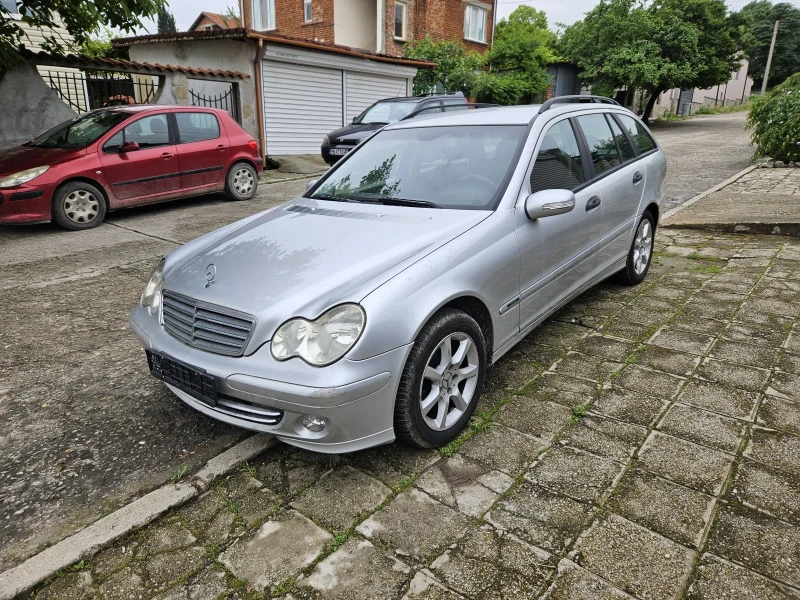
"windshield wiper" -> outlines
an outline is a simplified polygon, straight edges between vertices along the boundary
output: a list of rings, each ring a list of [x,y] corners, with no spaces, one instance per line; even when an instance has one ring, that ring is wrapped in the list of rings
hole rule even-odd
[[[311,196],[312,199],[317,199],[334,201],[343,202],[351,202],[352,200],[348,198],[342,197],[338,197],[330,194],[324,193]]]
[[[352,200],[360,202],[387,205],[420,207],[431,208],[441,208],[440,206],[428,201],[408,199],[398,198],[380,198],[358,197],[351,197]]]

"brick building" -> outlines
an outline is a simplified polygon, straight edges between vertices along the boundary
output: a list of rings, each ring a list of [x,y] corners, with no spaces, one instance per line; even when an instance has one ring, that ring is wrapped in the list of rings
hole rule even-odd
[[[258,31],[268,31],[298,38],[364,49],[394,56],[402,56],[405,43],[424,38],[427,34],[437,40],[461,40],[468,48],[484,52],[491,44],[495,15],[495,0],[240,0],[245,27]]]

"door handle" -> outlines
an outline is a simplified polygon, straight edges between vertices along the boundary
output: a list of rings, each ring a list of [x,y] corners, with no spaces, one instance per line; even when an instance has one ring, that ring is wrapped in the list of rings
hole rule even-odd
[[[598,207],[601,203],[601,198],[598,196],[593,196],[587,201],[586,208],[587,212],[592,210]]]
[[[164,159],[169,159],[173,157],[174,155],[171,153],[164,152],[166,153],[162,153],[161,158]]]
[[[223,151],[226,149],[226,146],[222,144],[221,144],[217,146],[218,150]]]
[[[633,180],[633,184],[637,184],[643,180],[643,176],[641,172],[636,172],[634,175]]]

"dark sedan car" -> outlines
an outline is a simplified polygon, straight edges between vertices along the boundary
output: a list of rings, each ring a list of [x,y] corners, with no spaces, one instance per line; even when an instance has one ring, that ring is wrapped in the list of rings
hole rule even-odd
[[[353,119],[351,124],[332,132],[325,136],[321,148],[321,154],[326,163],[333,165],[364,139],[387,124],[393,123],[412,116],[424,110],[427,115],[437,107],[442,107],[457,104],[466,104],[467,100],[460,91],[453,94],[414,97],[400,97],[381,100],[375,103]]]

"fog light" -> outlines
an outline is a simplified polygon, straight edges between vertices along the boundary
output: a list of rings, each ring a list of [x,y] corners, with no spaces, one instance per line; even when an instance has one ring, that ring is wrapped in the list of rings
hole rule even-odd
[[[312,432],[320,432],[325,428],[327,423],[325,418],[321,417],[313,416],[307,416],[303,419],[302,423],[305,428]]]

